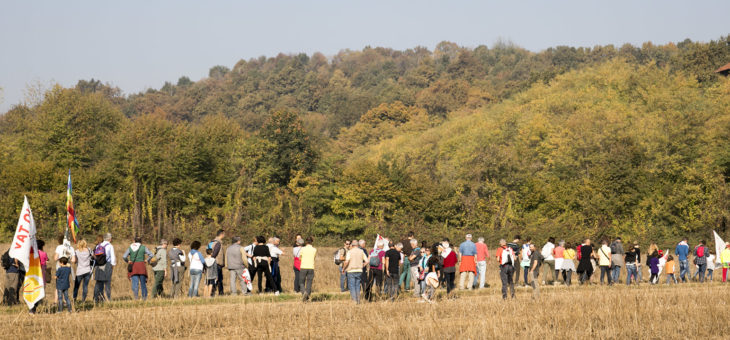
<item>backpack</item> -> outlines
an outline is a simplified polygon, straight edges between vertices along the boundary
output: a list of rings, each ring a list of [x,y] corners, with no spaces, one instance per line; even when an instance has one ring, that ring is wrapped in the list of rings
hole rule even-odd
[[[705,253],[705,247],[703,246],[699,246],[698,248],[697,246],[696,253],[697,257],[704,257]]]
[[[577,255],[577,259],[580,260],[581,260],[582,256],[581,255],[581,249],[582,245],[578,245],[576,248]]]
[[[340,253],[344,254],[345,252],[344,248],[339,248],[341,249],[336,250],[333,255],[334,259],[334,264],[340,266],[344,261],[340,255]]]
[[[11,267],[12,263],[12,259],[9,255],[9,250],[2,254],[1,263],[2,266],[6,271]]]
[[[105,247],[101,244],[100,244],[98,245],[97,245],[94,251],[94,255],[95,263],[96,266],[102,266],[106,265],[107,261],[106,256],[106,251]]]
[[[381,260],[379,256],[380,252],[381,251],[376,250],[372,252],[371,252],[370,256],[369,263],[370,266],[375,268],[380,267],[381,263]]]
[[[216,240],[213,240],[209,242],[207,246],[207,249],[209,249],[213,250],[214,248],[214,247]]]
[[[609,247],[612,254],[617,254],[618,252],[618,244],[616,242],[612,242]]]

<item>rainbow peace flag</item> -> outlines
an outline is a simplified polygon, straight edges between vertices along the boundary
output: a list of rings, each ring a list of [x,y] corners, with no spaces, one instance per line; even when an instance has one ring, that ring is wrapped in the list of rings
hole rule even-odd
[[[72,192],[72,183],[70,169],[69,170],[67,192],[67,200],[66,207],[67,211],[68,227],[71,233],[74,244],[77,242],[77,235],[79,232],[79,226],[77,221],[73,203]]]

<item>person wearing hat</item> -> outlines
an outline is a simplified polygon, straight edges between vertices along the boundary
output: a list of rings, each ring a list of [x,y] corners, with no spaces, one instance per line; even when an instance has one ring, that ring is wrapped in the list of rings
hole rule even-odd
[[[152,291],[153,295],[152,297],[154,298],[159,296],[162,297],[163,291],[163,284],[164,280],[167,276],[167,250],[168,242],[164,239],[162,239],[157,249],[152,261],[154,264],[152,269],[154,273],[154,279],[155,279]]]
[[[459,268],[460,274],[459,287],[460,291],[465,289],[470,290],[472,289],[476,271],[476,257],[477,251],[476,244],[472,240],[472,234],[467,234],[465,238],[466,240],[459,245],[459,254],[461,257],[461,262]],[[466,281],[466,288],[465,285],[465,279]]]
[[[722,283],[726,282],[727,278],[728,267],[729,269],[730,267],[730,243],[729,241],[726,245],[725,249],[723,249],[720,255],[720,260],[722,264]]]

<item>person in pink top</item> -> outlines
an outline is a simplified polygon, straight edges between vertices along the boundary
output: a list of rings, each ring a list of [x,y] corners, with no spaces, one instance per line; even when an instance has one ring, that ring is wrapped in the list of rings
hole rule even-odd
[[[50,271],[47,267],[47,263],[49,259],[46,252],[42,249],[44,249],[45,242],[42,240],[37,240],[37,243],[40,263],[43,277],[44,281],[44,285],[49,283]]]
[[[484,242],[484,238],[479,236],[476,246],[477,252],[476,256],[477,266],[477,277],[474,281],[479,280],[479,289],[485,288],[485,281],[487,265],[487,261],[490,257],[487,245]]]
[[[558,246],[553,249],[553,255],[555,262],[555,277],[554,275],[555,280],[554,284],[558,284],[558,280],[559,274],[562,270],[564,261],[565,241],[561,240],[558,244]],[[565,273],[563,273],[563,277],[565,277]]]

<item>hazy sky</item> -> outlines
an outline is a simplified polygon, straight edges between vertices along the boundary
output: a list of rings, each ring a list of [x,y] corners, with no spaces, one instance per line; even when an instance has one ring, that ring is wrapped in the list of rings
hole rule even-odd
[[[466,46],[491,45],[500,38],[534,51],[557,45],[586,46],[631,43],[636,45],[649,40],[658,44],[686,39],[708,41],[730,33],[727,1],[618,1],[551,1],[290,1],[261,0],[253,2],[239,1],[22,1],[0,0],[0,86],[5,90],[0,113],[23,100],[26,84],[39,81],[46,85],[53,81],[71,87],[80,79],[94,78],[117,85],[127,94],[161,86],[166,81],[175,81],[184,74],[194,80],[205,77],[210,67],[219,64],[231,67],[239,60],[280,53],[321,52],[329,56],[343,49],[360,49],[368,45],[401,49],[423,46],[433,49],[438,42],[448,40]]]

